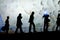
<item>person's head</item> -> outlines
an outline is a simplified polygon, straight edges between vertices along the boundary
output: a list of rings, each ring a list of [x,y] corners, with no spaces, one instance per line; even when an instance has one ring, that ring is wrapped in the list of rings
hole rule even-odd
[[[9,19],[9,16],[7,16],[7,19]]]
[[[60,18],[60,14],[58,14],[59,19]]]
[[[34,11],[33,10],[32,15],[34,15]]]
[[[21,13],[19,13],[19,16],[21,16]]]

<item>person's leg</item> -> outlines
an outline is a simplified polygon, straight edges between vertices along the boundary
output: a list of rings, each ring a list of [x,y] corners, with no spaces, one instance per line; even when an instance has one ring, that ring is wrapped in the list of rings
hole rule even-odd
[[[31,32],[31,28],[32,24],[30,22],[29,28],[29,32]]]
[[[18,29],[17,27],[15,33],[17,33]]]
[[[48,30],[48,23],[46,26],[46,33]]]
[[[36,32],[35,28],[35,24],[33,22],[33,31]]]
[[[56,31],[58,31],[58,26],[57,24]]]
[[[20,26],[20,32],[23,33],[22,26]]]
[[[5,27],[6,32],[8,35],[8,32],[9,28],[7,27]]]
[[[43,29],[45,33],[45,26],[46,24],[44,22],[44,28]]]
[[[8,30],[6,30],[7,35],[8,34]]]

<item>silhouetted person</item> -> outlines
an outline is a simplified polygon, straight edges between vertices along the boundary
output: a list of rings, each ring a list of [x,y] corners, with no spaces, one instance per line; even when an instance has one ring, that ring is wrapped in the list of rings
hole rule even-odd
[[[7,34],[9,30],[9,16],[7,16],[7,18],[5,22],[5,26],[6,32]]]
[[[33,21],[34,21],[34,12],[32,12],[32,15],[31,13],[29,21],[30,25],[29,28],[29,32],[31,32],[31,28],[33,25],[33,31],[36,32],[35,29],[35,25]]]
[[[20,29],[20,32],[23,33],[22,26],[22,20],[21,22],[22,17],[20,13],[19,16],[17,18],[17,22],[16,26],[17,26],[15,33],[17,33],[18,29]]]
[[[44,19],[44,32],[47,31],[48,31],[49,21],[50,23],[49,15],[47,14],[45,14],[43,15]]]
[[[56,25],[57,23],[56,31],[58,31],[58,27],[60,26],[60,15],[59,13],[57,18]]]

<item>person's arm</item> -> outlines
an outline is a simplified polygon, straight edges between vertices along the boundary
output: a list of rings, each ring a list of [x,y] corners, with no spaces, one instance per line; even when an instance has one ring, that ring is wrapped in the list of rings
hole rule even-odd
[[[22,20],[22,15],[21,18]]]

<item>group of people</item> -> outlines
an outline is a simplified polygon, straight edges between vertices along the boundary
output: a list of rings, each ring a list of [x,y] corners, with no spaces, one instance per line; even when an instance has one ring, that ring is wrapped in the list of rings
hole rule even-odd
[[[21,31],[19,32],[24,33],[22,29],[22,26],[23,24],[21,20],[22,18],[21,13],[20,13],[17,18],[17,22],[16,25],[17,27],[15,32],[16,34],[19,28],[20,30]],[[44,29],[43,27],[44,32],[47,31],[48,31],[49,23],[50,22],[49,15],[48,14],[44,14],[43,16],[44,20]],[[31,28],[33,25],[33,31],[36,32],[35,28],[34,19],[34,11],[33,11],[30,16],[29,21],[30,25],[29,26],[29,33],[31,32]],[[9,16],[7,16],[7,18],[5,22],[5,26],[3,27],[2,28],[3,31],[6,31],[7,34],[9,30]],[[57,24],[56,31],[58,31],[58,27],[60,26],[60,14],[58,14],[57,21],[56,22]]]

